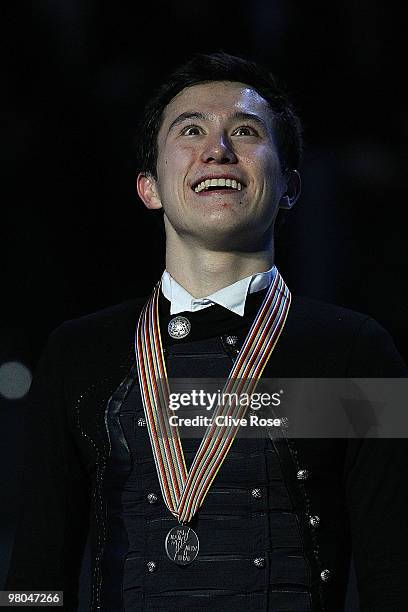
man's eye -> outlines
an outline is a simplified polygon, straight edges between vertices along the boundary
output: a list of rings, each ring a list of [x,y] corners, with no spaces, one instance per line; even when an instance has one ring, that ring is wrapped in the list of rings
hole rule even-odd
[[[184,135],[191,136],[199,135],[200,133],[200,128],[197,126],[193,126],[195,125],[191,126],[188,126],[183,129],[181,133]]]
[[[235,130],[233,134],[235,135],[242,136],[246,136],[257,135],[257,131],[252,127],[248,126],[241,126]]]

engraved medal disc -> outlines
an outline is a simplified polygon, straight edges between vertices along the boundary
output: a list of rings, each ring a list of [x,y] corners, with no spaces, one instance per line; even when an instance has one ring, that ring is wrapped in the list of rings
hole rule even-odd
[[[181,566],[187,565],[193,561],[197,557],[199,550],[199,543],[198,536],[192,528],[183,525],[179,525],[171,529],[168,533],[165,542],[165,550],[170,560]]]

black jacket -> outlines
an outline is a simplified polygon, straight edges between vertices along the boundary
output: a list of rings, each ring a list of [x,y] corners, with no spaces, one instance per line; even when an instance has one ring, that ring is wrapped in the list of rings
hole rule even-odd
[[[81,560],[90,522],[93,547],[94,589],[103,577],[96,574],[97,556],[103,554],[103,541],[106,536],[106,512],[103,485],[104,472],[111,449],[106,433],[105,410],[108,400],[134,366],[134,332],[143,299],[130,301],[62,325],[52,334],[41,360],[31,389],[26,418],[26,453],[24,477],[24,496],[6,588],[64,590],[66,610],[75,610]],[[403,476],[407,460],[405,440],[350,440],[339,451],[339,441],[294,440],[284,469],[293,497],[298,497],[303,533],[310,550],[317,548],[312,586],[317,591],[323,590],[317,579],[323,566],[334,568],[334,577],[325,600],[327,612],[345,587],[335,582],[336,554],[333,544],[339,534],[330,530],[322,531],[314,542],[307,524],[309,513],[335,518],[347,508],[349,526],[342,538],[350,533],[363,612],[404,611],[408,598],[407,525],[404,515],[407,499],[407,485]],[[407,371],[388,333],[371,318],[349,310],[307,299],[294,297],[284,330],[264,373],[264,377],[406,377]],[[197,326],[199,336],[239,332],[253,315],[249,311],[248,320],[224,315],[217,317],[212,306],[208,326]],[[312,476],[309,486],[295,481],[296,467],[307,469]],[[168,311],[161,301],[161,323],[166,324]],[[191,319],[199,322],[202,314],[193,312]],[[288,466],[295,456],[297,465]]]

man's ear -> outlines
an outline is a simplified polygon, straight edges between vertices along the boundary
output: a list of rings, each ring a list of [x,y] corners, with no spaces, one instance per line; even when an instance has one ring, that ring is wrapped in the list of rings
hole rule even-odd
[[[279,203],[279,208],[283,209],[288,210],[292,209],[299,197],[301,192],[301,179],[299,174],[296,169],[288,169],[285,174],[286,180],[287,188],[285,192],[282,196]]]
[[[137,177],[137,192],[139,196],[147,208],[156,210],[162,208],[161,200],[158,193],[157,186],[157,182],[151,174],[145,173],[139,173]]]

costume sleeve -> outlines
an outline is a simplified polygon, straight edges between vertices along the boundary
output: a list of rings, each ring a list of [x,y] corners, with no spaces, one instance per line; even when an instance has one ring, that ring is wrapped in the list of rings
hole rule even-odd
[[[349,440],[345,476],[346,494],[348,503],[353,552],[361,612],[388,612],[405,609],[408,601],[408,522],[406,518],[408,503],[408,481],[406,477],[408,462],[408,439],[402,438],[366,439]],[[363,378],[368,377],[388,378],[408,377],[408,371],[389,334],[372,319],[367,319],[361,328],[355,345],[348,376]]]
[[[21,503],[5,590],[64,590],[64,610],[76,610],[78,586],[82,559],[89,523],[89,487],[87,475],[82,465],[79,453],[70,429],[64,393],[64,354],[62,339],[64,335],[60,329],[52,334],[38,366],[28,397],[24,428],[24,462]]]

